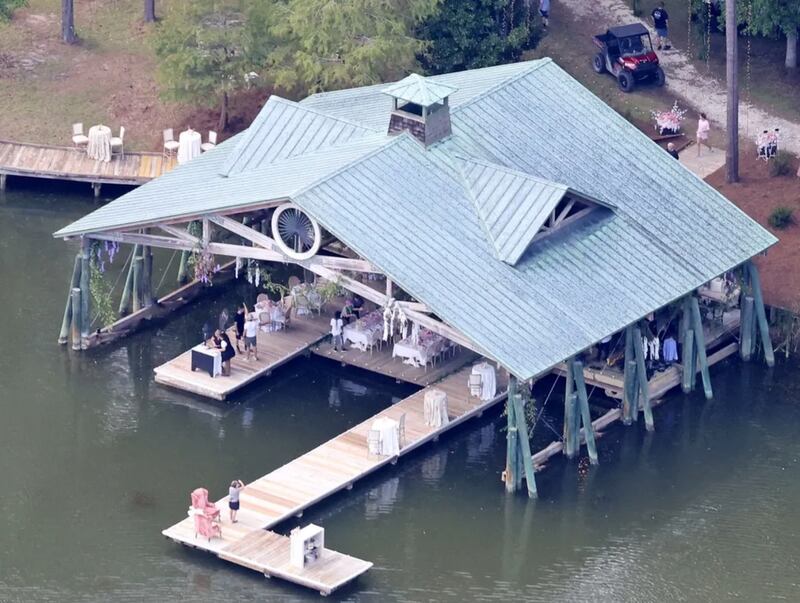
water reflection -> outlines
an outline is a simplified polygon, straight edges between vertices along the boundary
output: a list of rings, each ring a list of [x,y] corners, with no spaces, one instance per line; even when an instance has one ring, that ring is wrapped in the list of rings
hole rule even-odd
[[[421,474],[424,481],[428,483],[437,483],[444,477],[449,453],[447,449],[443,447],[427,456],[421,465]]]
[[[379,515],[391,513],[398,498],[400,487],[400,478],[396,476],[384,480],[378,485],[370,489],[366,494],[364,508],[364,517],[368,520],[375,520]]]

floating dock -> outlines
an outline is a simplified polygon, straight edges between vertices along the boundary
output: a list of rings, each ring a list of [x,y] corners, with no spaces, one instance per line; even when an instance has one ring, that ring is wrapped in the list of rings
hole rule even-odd
[[[343,490],[351,488],[355,482],[390,464],[424,444],[437,439],[441,435],[505,399],[507,382],[503,371],[498,371],[498,395],[491,400],[485,401],[469,396],[467,384],[471,366],[467,366],[395,404],[292,461],[249,483],[240,494],[241,507],[236,525],[223,520],[222,537],[209,541],[195,537],[193,521],[188,517],[162,532],[164,536],[182,544],[212,553],[230,562],[318,590],[326,595],[366,571],[372,564],[326,550],[331,559],[329,571],[322,566],[301,570],[289,566],[288,539],[266,530],[298,516],[306,509]],[[386,417],[398,420],[405,413],[405,435],[397,456],[376,456],[368,454],[367,433],[376,419]],[[449,424],[436,428],[424,423],[424,395],[432,387],[447,393]],[[228,506],[226,497],[216,503],[223,510]]]
[[[0,140],[0,186],[5,187],[7,175],[92,183],[95,188],[95,193],[99,195],[99,186],[103,184],[112,184],[136,186],[143,184],[161,175],[175,167],[176,161],[175,157],[165,157],[162,153],[148,152],[125,152],[124,156],[115,154],[109,162],[97,161],[88,157],[85,150],[72,147],[52,146]]]
[[[267,333],[260,333],[258,337],[258,359],[247,360],[246,353],[239,353],[231,360],[231,376],[219,376],[212,378],[206,371],[191,371],[191,349],[155,369],[155,382],[217,400],[224,400],[233,393],[259,378],[268,375],[276,368],[305,353],[314,344],[326,337],[330,330],[330,317],[309,315],[293,318],[290,327],[284,330]],[[232,328],[228,333],[231,341],[235,343],[235,332]]]

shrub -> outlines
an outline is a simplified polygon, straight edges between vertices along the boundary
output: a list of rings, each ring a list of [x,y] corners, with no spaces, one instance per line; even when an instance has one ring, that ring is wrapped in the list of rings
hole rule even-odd
[[[777,229],[783,229],[790,225],[793,221],[793,209],[783,206],[779,206],[772,211],[768,218],[769,225]]]
[[[12,16],[14,10],[23,6],[26,4],[26,0],[0,0],[0,21],[9,20]]]
[[[774,177],[789,175],[792,170],[792,155],[785,151],[780,151],[769,161],[770,171],[770,175]]]

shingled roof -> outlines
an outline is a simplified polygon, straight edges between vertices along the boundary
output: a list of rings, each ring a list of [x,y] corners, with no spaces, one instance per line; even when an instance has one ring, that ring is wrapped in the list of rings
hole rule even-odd
[[[768,248],[777,240],[548,59],[542,60],[426,78],[456,89],[449,97],[453,136],[425,148],[407,133],[394,137],[385,134],[393,104],[383,85],[315,95],[298,104],[276,99],[266,104],[252,130],[60,230],[56,236],[71,236],[210,213],[238,212],[271,200],[291,198],[321,224],[519,378],[530,378]],[[531,236],[545,210],[566,194],[574,194],[606,206],[538,241]]]

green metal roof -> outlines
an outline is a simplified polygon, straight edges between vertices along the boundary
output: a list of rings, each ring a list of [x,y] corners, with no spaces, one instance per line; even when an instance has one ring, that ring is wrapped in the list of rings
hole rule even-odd
[[[306,143],[311,152],[294,156],[262,148],[242,153],[241,160],[260,167],[225,177],[219,175],[235,143],[229,143],[124,196],[56,234],[79,234],[179,216],[223,211],[289,196],[325,227],[520,378],[529,378],[766,249],[777,240],[549,60],[543,60],[434,78],[459,89],[450,97],[452,136],[425,149],[407,133],[394,138],[378,133],[360,133],[344,142]],[[392,102],[375,86],[314,96],[299,105],[385,133]],[[570,189],[615,209],[593,213],[541,239],[527,239],[539,219],[537,209]],[[302,148],[287,138],[298,133],[288,131],[274,141],[275,148]],[[275,102],[263,110],[275,111]]]
[[[416,104],[423,107],[429,107],[436,103],[441,102],[455,92],[457,88],[421,76],[417,74],[411,74],[405,78],[381,90],[388,96]]]

